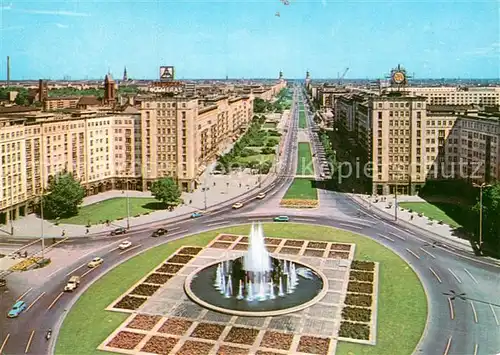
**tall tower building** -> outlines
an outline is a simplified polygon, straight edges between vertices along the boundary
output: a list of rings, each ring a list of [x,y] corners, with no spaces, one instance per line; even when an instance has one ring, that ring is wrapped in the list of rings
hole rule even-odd
[[[110,104],[114,103],[116,98],[115,94],[116,88],[116,84],[112,77],[110,73],[108,73],[105,78],[104,83],[104,103],[106,104]]]
[[[39,101],[43,103],[48,97],[48,85],[47,81],[43,80],[44,79],[39,79],[38,98]]]
[[[311,79],[310,78],[310,72],[308,71],[306,71],[306,74],[305,85],[308,90],[310,83]]]
[[[7,75],[7,86],[9,86],[10,82],[10,56],[7,56],[7,69],[6,67],[7,71],[6,73]]]
[[[283,80],[283,73],[281,70],[279,73],[279,80]]]
[[[127,71],[126,67],[124,67],[123,80],[123,81],[127,81],[128,80]]]

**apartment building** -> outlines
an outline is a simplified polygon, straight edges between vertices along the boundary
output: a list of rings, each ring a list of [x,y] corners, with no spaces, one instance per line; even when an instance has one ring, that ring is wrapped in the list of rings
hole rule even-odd
[[[480,116],[474,106],[460,105],[429,105],[427,98],[414,96],[394,92],[382,95],[369,94],[361,95],[351,94],[338,99],[335,107],[336,119],[350,134],[350,138],[366,150],[366,154],[373,164],[372,168],[373,194],[394,194],[396,190],[401,194],[417,194],[427,179],[458,178],[470,178],[476,181],[488,181],[499,178],[498,169],[498,135],[499,129],[498,117],[494,118],[491,114],[487,117]]]
[[[431,105],[469,105],[473,104],[483,106],[491,106],[500,104],[500,87],[446,87],[406,87],[405,92],[410,95],[415,96],[421,96],[426,97],[426,102]],[[395,89],[389,88],[390,91]]]
[[[153,181],[159,178],[169,176],[175,178],[183,191],[191,191],[196,188],[199,183],[197,178],[214,159],[216,155],[221,153],[242,134],[253,116],[253,96],[230,98],[226,96],[201,101],[196,97],[170,97],[145,99],[141,104],[141,127],[145,137],[142,142],[142,163],[143,189],[148,189]]]

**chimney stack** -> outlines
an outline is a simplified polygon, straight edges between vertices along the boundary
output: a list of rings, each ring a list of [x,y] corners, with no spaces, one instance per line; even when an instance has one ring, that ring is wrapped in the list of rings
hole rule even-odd
[[[7,86],[9,86],[10,82],[10,56],[7,56]]]

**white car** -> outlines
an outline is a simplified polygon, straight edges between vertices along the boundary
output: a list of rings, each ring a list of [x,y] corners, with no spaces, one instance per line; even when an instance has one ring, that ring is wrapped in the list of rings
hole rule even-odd
[[[89,268],[94,268],[98,266],[103,263],[103,259],[99,257],[96,257],[92,259],[92,260],[88,265]]]
[[[238,209],[242,207],[243,207],[243,203],[239,202],[238,202],[234,204],[233,204],[232,208],[234,209]]]
[[[264,193],[259,193],[256,197],[257,199],[261,199],[265,198],[266,194]]]
[[[119,249],[122,250],[129,248],[132,244],[130,241],[125,241],[123,242],[119,245]]]

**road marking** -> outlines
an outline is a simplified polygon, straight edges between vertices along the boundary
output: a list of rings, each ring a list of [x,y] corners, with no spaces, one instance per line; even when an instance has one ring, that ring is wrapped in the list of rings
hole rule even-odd
[[[101,265],[99,265],[93,268],[91,268],[83,274],[82,273],[81,278],[85,277],[85,276],[95,269],[99,267]]]
[[[46,292],[42,292],[28,307],[26,310],[26,312],[30,310],[35,303],[38,302],[45,293]]]
[[[449,268],[448,269],[448,270],[455,278],[458,282],[458,283],[462,283],[462,282],[458,276]]]
[[[7,342],[10,337],[10,334],[7,334],[1,346],[0,347],[0,354],[3,354],[3,350]]]
[[[392,242],[394,242],[394,239],[391,238],[387,236],[380,234],[377,235]]]
[[[218,225],[225,224],[228,222],[226,221],[221,221],[219,222],[215,222],[207,224],[207,226],[213,226]]]
[[[454,314],[454,310],[451,298],[449,297],[448,296],[448,300],[450,312],[450,316],[451,320],[454,320],[455,315]]]
[[[442,283],[442,281],[436,272],[430,267],[429,268],[429,269],[434,276],[435,276],[439,283]]]
[[[464,269],[464,270],[473,280],[477,285],[478,283],[478,282],[476,278],[465,268]]]
[[[119,246],[118,246],[114,248],[109,251],[110,252],[112,252],[119,249]]]
[[[415,236],[415,234],[411,231],[407,229],[404,229],[407,233],[413,236]]]
[[[22,246],[25,244],[17,243],[0,243],[0,245],[16,246]]]
[[[407,248],[406,247],[406,251],[407,251],[411,254],[418,259],[420,259],[420,256],[416,254],[416,253],[411,250]]]
[[[427,254],[434,259],[435,259],[435,256],[426,250],[421,247],[419,249],[425,253]]]
[[[500,327],[500,323],[498,319],[495,311],[492,305],[490,303],[489,305],[491,310],[493,314],[495,321],[498,327],[499,325]]]
[[[180,227],[172,227],[174,228],[169,228],[168,231],[169,232],[180,229]]]
[[[315,222],[317,220],[313,218],[304,218],[296,217],[298,218],[294,218],[294,220],[305,221]]]
[[[450,349],[452,340],[452,336],[450,336],[447,343],[445,350],[443,355],[448,355],[448,353]]]
[[[142,244],[137,244],[139,245],[134,246],[123,251],[118,254],[121,255],[129,251],[133,250],[142,246]]]
[[[53,301],[48,307],[47,310],[50,310],[57,301],[61,298],[64,293],[65,292],[61,292]]]
[[[406,241],[406,238],[403,237],[394,233],[390,232],[388,233],[394,236],[403,241]]]
[[[29,338],[25,349],[25,353],[28,353],[30,346],[32,342],[33,337],[35,332],[35,330],[32,330],[32,331]]]
[[[340,223],[339,224],[339,225],[350,228],[359,229],[357,230],[362,230],[364,227],[355,226],[350,224]]]
[[[174,233],[172,233],[172,235],[175,234],[180,234],[185,233],[189,231],[188,229],[184,229],[186,230],[181,230]]]
[[[478,323],[478,319],[476,310],[474,305],[472,301],[470,301],[470,304],[473,312],[474,318],[475,323]]]
[[[478,351],[478,345],[476,342],[473,355],[477,355]]]
[[[31,292],[33,288],[30,288],[26,291],[21,295],[20,295],[16,301],[17,302],[21,300],[23,298],[30,292]]]
[[[72,274],[76,271],[83,267],[84,266],[88,264],[85,263],[79,266],[73,270],[66,274],[66,276],[70,276]]]

